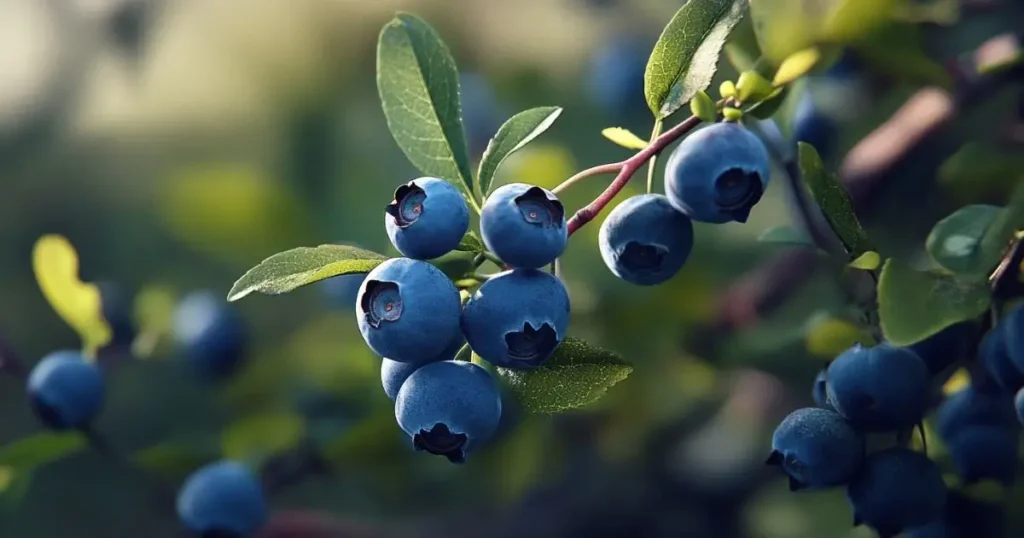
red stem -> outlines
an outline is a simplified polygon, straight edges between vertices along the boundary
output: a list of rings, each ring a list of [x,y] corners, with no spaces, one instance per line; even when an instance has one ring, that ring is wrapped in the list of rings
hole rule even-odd
[[[628,183],[635,173],[641,168],[653,157],[662,151],[670,144],[699,125],[702,121],[695,116],[691,116],[658,137],[649,145],[624,162],[617,176],[601,194],[586,206],[578,210],[567,222],[568,232],[570,236],[587,223],[594,219]]]

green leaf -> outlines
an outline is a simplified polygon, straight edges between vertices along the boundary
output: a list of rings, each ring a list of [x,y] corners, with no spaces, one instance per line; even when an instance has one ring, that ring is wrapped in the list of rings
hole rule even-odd
[[[83,450],[87,445],[86,439],[78,432],[44,432],[22,438],[0,447],[0,467],[11,467],[17,470],[32,469],[66,457],[76,452]]]
[[[1017,186],[1007,204],[996,216],[981,239],[981,250],[979,258],[979,267],[993,268],[998,264],[1003,252],[1008,245],[1011,238],[1016,230],[1024,229],[1024,183]]]
[[[789,94],[791,86],[786,86],[778,89],[765,99],[747,110],[747,115],[760,119],[767,119],[772,117],[781,107],[784,103],[786,98]]]
[[[694,116],[707,123],[712,123],[716,121],[717,117],[717,107],[715,103],[707,93],[703,91],[698,91],[690,101],[691,111]]]
[[[885,339],[898,346],[908,345],[919,341],[953,324],[978,317],[988,309],[990,304],[990,291],[985,279],[953,276],[930,271],[919,271],[900,261],[889,259],[884,264],[878,284],[878,301],[881,326]]]
[[[756,239],[760,242],[771,243],[812,248],[817,248],[809,236],[802,231],[788,226],[774,226],[764,230]]]
[[[629,130],[621,127],[610,127],[602,130],[602,135],[611,141],[624,148],[637,150],[645,148],[649,143]]]
[[[199,449],[193,446],[176,443],[161,443],[136,452],[131,459],[138,465],[154,472],[169,480],[179,480],[209,462],[217,459],[221,456],[216,451]]]
[[[459,244],[455,249],[457,251],[479,253],[484,252],[486,248],[481,239],[471,230],[464,235]]]
[[[815,47],[811,47],[797,52],[787,57],[781,64],[778,69],[772,82],[773,86],[781,86],[786,85],[802,77],[809,72],[818,64],[821,59],[821,52],[819,48]]]
[[[752,70],[741,73],[736,83],[737,92],[737,96],[741,103],[753,103],[758,102],[770,96],[775,90],[771,83],[757,72]]]
[[[731,98],[735,98],[737,93],[735,83],[731,80],[726,80],[721,83],[719,87],[719,91],[720,97],[724,99]]]
[[[941,63],[930,56],[927,50],[926,37],[920,26],[908,23],[887,25],[874,31],[872,35],[855,43],[853,47],[859,58],[874,69],[897,80],[918,84],[932,84],[947,88],[952,84],[948,71]]]
[[[1002,209],[996,206],[978,204],[965,206],[938,222],[932,229],[926,241],[926,248],[933,260],[941,266],[956,273],[963,274],[986,275],[993,267],[981,265],[981,241],[987,230],[998,216]]]
[[[805,346],[809,354],[822,358],[831,359],[857,343],[864,345],[874,345],[874,340],[870,333],[858,325],[848,320],[824,314],[820,314],[812,317],[806,325]]]
[[[853,259],[872,249],[866,234],[855,213],[848,193],[833,174],[826,173],[823,163],[814,147],[803,142],[798,142],[798,157],[803,180],[831,226]]]
[[[725,107],[722,111],[724,119],[727,121],[733,122],[740,121],[743,116],[743,112],[741,109],[732,107]]]
[[[600,399],[608,389],[626,378],[632,371],[633,367],[616,353],[597,348],[581,340],[569,337],[560,345],[549,361],[539,368],[531,370],[521,370],[498,368],[499,373],[507,380],[525,409],[532,413],[551,414],[588,405]]]
[[[876,251],[866,251],[848,264],[849,267],[862,270],[872,271],[877,269],[881,264],[881,257]]]
[[[10,467],[4,467],[0,466],[0,514],[4,514],[16,510],[18,503],[28,492],[32,483],[34,472],[30,469],[25,469],[21,470]]]
[[[228,294],[228,301],[236,301],[254,292],[275,295],[286,293],[295,289],[330,277],[356,273],[367,273],[388,258],[378,253],[346,245],[327,244],[314,247],[299,247],[270,256],[251,269],[235,282]]]
[[[675,15],[665,28],[655,45],[645,71],[644,90],[648,106],[657,119],[665,118],[677,110],[697,93],[708,87],[716,70],[720,52],[731,31],[742,18],[747,6],[746,0],[689,0]]]
[[[503,124],[489,143],[482,157],[479,167],[478,180],[480,188],[480,192],[484,197],[488,194],[495,174],[499,166],[508,156],[524,147],[548,129],[561,114],[563,108],[557,107],[537,107],[518,113]]]
[[[400,13],[383,27],[379,37],[377,51],[377,82],[379,95],[388,126],[396,142],[410,161],[426,175],[438,177],[463,187],[469,198],[473,198],[473,181],[461,114],[458,72],[449,50],[433,28],[423,20],[411,14]]]
[[[247,417],[235,422],[226,428],[221,437],[222,457],[243,461],[259,462],[270,456],[295,448],[303,441],[306,432],[305,421],[302,416],[291,412],[273,412]]]

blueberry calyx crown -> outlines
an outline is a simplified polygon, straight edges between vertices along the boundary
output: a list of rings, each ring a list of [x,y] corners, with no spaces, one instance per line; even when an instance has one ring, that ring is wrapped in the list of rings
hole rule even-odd
[[[634,270],[647,271],[655,271],[661,268],[668,250],[659,245],[641,243],[636,241],[630,241],[623,248],[620,256],[625,265]]]
[[[806,488],[805,484],[791,474],[791,470],[798,470],[803,466],[794,454],[786,455],[777,450],[772,450],[765,462],[766,465],[773,466],[781,466],[788,479],[788,487],[791,492]]]
[[[407,227],[417,220],[422,214],[426,197],[425,191],[415,183],[415,180],[400,186],[394,192],[394,200],[386,206],[385,212],[394,218],[398,227],[403,228]]]
[[[731,215],[736,221],[741,223],[746,221],[753,206],[757,204],[763,195],[763,187],[760,175],[756,172],[748,172],[737,168],[733,168],[726,171],[715,180],[716,203],[721,210]]]
[[[422,429],[413,437],[414,449],[419,450],[424,450],[432,454],[447,457],[451,463],[464,463],[466,458],[464,447],[468,441],[468,435],[452,432],[445,423],[437,423],[429,430]]]
[[[521,331],[512,331],[505,334],[505,340],[508,358],[512,361],[531,365],[539,360],[549,356],[558,344],[556,331],[549,323],[543,323],[536,329],[527,321]]]
[[[558,228],[562,226],[565,214],[563,206],[560,201],[550,199],[542,188],[534,186],[528,189],[522,194],[514,198],[514,202],[518,208],[524,220],[528,223],[544,227],[551,227]]]
[[[403,302],[397,283],[373,280],[366,283],[366,288],[361,298],[361,307],[365,314],[367,321],[372,327],[377,328],[385,321],[394,322],[401,318],[403,307]]]

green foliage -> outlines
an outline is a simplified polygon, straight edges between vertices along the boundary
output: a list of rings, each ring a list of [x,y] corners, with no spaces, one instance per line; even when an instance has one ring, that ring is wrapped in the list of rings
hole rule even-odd
[[[852,258],[857,258],[871,249],[867,236],[853,209],[852,201],[845,189],[839,182],[835,175],[827,173],[817,152],[814,147],[803,142],[798,142],[798,159],[803,180],[831,226]]]
[[[821,50],[817,47],[811,47],[791,54],[783,61],[776,72],[772,82],[773,86],[782,86],[793,82],[810,72],[821,61]]]
[[[87,447],[87,442],[83,435],[77,432],[43,432],[19,439],[0,448],[0,467],[9,467],[19,470],[30,470],[69,456]]]
[[[498,369],[499,373],[507,380],[524,408],[531,413],[550,414],[588,405],[600,399],[610,387],[624,380],[632,371],[633,367],[616,353],[597,348],[581,340],[570,337],[560,344],[549,361],[539,368],[531,370]]]
[[[933,271],[918,271],[901,261],[889,258],[883,266],[877,289],[881,328],[886,339],[895,345],[908,345],[919,341],[953,324],[978,317],[988,309],[991,301],[986,280],[945,274]]]
[[[490,142],[480,162],[478,177],[480,195],[485,197],[489,193],[495,173],[504,160],[513,153],[521,149],[539,136],[550,127],[563,111],[560,107],[538,107],[518,113],[503,124]]]
[[[602,130],[602,135],[611,141],[624,148],[637,150],[642,149],[648,145],[648,142],[627,129],[619,127],[611,127]]]
[[[874,251],[866,251],[849,263],[848,266],[852,268],[869,271],[874,271],[880,267],[882,260],[880,255]]]
[[[470,199],[474,196],[473,180],[464,130],[461,120],[461,106],[459,98],[459,79],[456,65],[447,46],[429,24],[414,15],[401,13],[384,26],[379,37],[377,52],[377,80],[380,99],[389,128],[396,142],[411,162],[425,174],[444,179],[462,187]]]
[[[300,247],[276,254],[267,258],[251,269],[235,282],[228,294],[228,301],[236,301],[254,292],[275,295],[285,293],[295,289],[330,277],[356,273],[367,273],[388,258],[383,255],[353,246],[328,244],[315,247]]]
[[[223,457],[235,460],[259,463],[272,455],[296,448],[305,438],[306,428],[305,419],[300,415],[290,412],[271,412],[246,417],[228,426],[222,434],[221,439]]]
[[[931,231],[926,242],[926,247],[932,259],[942,267],[958,274],[984,277],[993,267],[984,262],[981,252],[981,241],[988,229],[999,215],[1001,208],[994,206],[978,204],[965,206],[938,222]]]
[[[466,233],[455,250],[461,252],[483,253],[486,249],[486,248],[482,241],[472,229]],[[467,270],[470,268],[467,265]],[[464,270],[463,273],[467,271]]]
[[[219,458],[219,451],[200,449],[194,443],[188,444],[184,443],[164,442],[136,452],[131,458],[134,463],[157,474],[166,479],[177,481],[182,479],[195,470],[209,462]]]
[[[732,29],[740,22],[747,7],[747,0],[691,0],[681,7],[665,28],[654,48],[646,68],[644,86],[645,96],[649,107],[656,119],[662,119],[672,114],[697,94],[709,86],[716,70],[721,50]]]
[[[1008,203],[995,217],[981,238],[979,258],[979,266],[993,268],[997,265],[1002,254],[1016,230],[1024,229],[1024,183],[1021,183],[1014,191]]]
[[[748,109],[748,114],[758,119],[767,119],[773,117],[780,109],[785,102],[788,95],[790,95],[790,86],[786,86],[776,90],[772,94]]]
[[[817,248],[809,236],[804,232],[789,226],[772,226],[764,230],[757,238],[758,242],[770,243],[791,246],[795,246],[811,248]]]
[[[715,121],[717,117],[717,108],[714,102],[708,94],[703,91],[698,91],[690,101],[690,106],[692,114],[705,122],[711,123]]]
[[[756,103],[772,95],[775,89],[769,81],[755,71],[746,71],[741,73],[736,83],[737,93],[737,97],[741,103]]]

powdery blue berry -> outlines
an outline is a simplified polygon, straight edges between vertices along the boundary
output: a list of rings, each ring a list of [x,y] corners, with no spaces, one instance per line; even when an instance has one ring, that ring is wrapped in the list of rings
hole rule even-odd
[[[615,207],[603,222],[599,232],[599,247],[603,260],[612,273],[628,282],[639,285],[655,285],[667,281],[681,269],[692,251],[694,239],[692,222],[687,216],[674,209],[666,197],[658,194],[647,194],[632,197]]]
[[[480,217],[480,228],[482,239],[488,249],[506,263],[517,268],[540,268],[554,261],[564,250],[568,239],[564,207],[553,193],[540,187],[519,183],[503,185],[491,193],[483,205]]]
[[[982,391],[975,387],[970,386],[948,396],[940,405],[936,412],[936,428],[940,436],[947,441],[969,427],[978,426],[988,426],[1015,430],[1019,427],[1015,411],[1013,398],[1010,394],[999,391]]]
[[[422,362],[406,363],[391,360],[387,358],[383,358],[381,366],[381,382],[387,396],[394,401],[401,386],[410,375],[423,364],[453,359],[465,343],[465,339],[460,332],[448,347],[440,355]]]
[[[394,258],[381,263],[369,273],[360,288],[357,309],[358,325],[366,343],[377,355],[399,362],[422,363],[440,355],[458,334],[461,303],[458,291],[449,279],[438,269],[427,262],[403,258]]]
[[[234,308],[219,295],[207,290],[190,292],[179,303],[174,315],[173,326],[173,337],[179,353],[190,366],[202,376],[217,380],[225,378],[237,371],[245,359],[247,335],[243,321]]]
[[[694,220],[709,223],[746,222],[752,208],[761,198],[769,180],[769,155],[762,142],[751,132],[737,123],[717,123],[698,130],[684,139],[670,155],[665,170],[665,192],[672,205]]]
[[[1009,355],[1007,343],[1007,324],[999,324],[984,336],[978,349],[978,361],[987,371],[998,386],[1003,390],[1010,393],[1015,393],[1024,386],[1024,373],[1018,368]]]
[[[242,464],[231,461],[220,461],[200,468],[187,478],[179,492],[176,503],[178,516],[186,528],[202,537],[219,537],[248,538],[261,528],[267,519],[267,507],[261,485],[251,471]]]
[[[85,361],[80,353],[76,351],[65,350],[52,352],[46,356],[33,368],[27,381],[27,390],[30,401],[37,416],[48,427],[59,430],[85,427],[96,417],[102,408],[105,397],[105,383],[101,372],[96,365]]]
[[[443,180],[429,177],[421,177],[398,187],[394,194],[394,199],[385,209],[385,222],[387,233],[392,243],[404,256],[417,259],[431,259],[439,257],[454,249],[468,230],[469,224],[469,213],[465,198],[455,186]]]
[[[1019,432],[1016,428],[1011,429],[987,425],[970,425],[962,430],[954,433],[950,439],[944,439],[954,467],[963,484],[970,484],[985,480],[995,480],[1007,486],[1012,485],[1016,476]]]
[[[570,316],[570,303],[568,294],[561,280],[547,272],[535,270],[513,270],[497,274],[480,286],[464,307],[461,323],[462,331],[471,347],[480,357],[497,366],[525,369],[534,368],[543,364],[565,338]]]
[[[398,424],[410,436],[416,449],[447,457],[452,463],[463,463],[470,452],[492,437],[499,426],[502,410],[500,394],[490,374],[482,368],[470,362],[460,361],[442,361],[425,365],[414,371],[402,385],[396,398],[395,411]]]
[[[823,488],[847,483],[859,467],[864,457],[865,443],[863,436],[855,430],[837,413],[831,410],[819,408],[797,409],[783,420],[773,434],[772,450],[766,462],[771,465],[779,465],[789,478],[791,491],[806,488]]]
[[[942,516],[946,504],[947,490],[940,469],[923,454],[901,447],[895,447],[871,454],[847,488],[847,494],[853,509],[855,525],[866,524],[877,532],[880,538],[893,538],[905,530],[926,525]]]
[[[882,344],[871,348],[855,345],[841,354],[829,365],[828,384],[829,398],[836,410],[848,420],[854,427],[867,432],[889,432],[911,427],[922,420],[929,404],[930,392],[929,373],[923,361],[913,352],[908,349]]]

